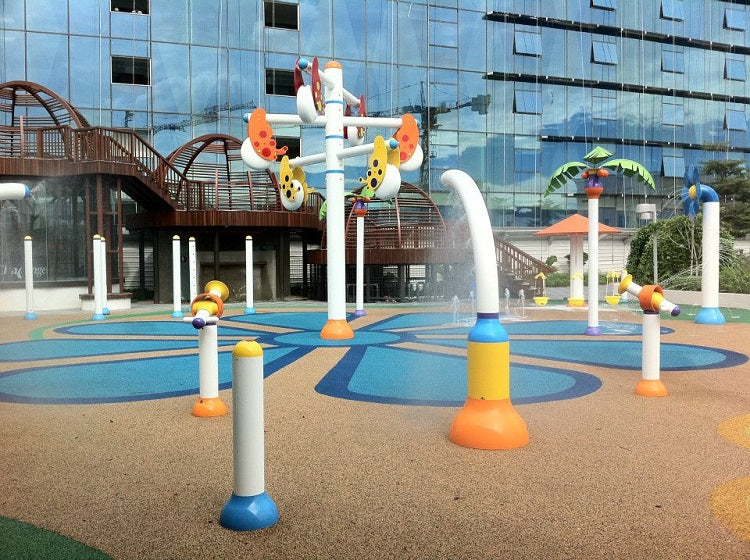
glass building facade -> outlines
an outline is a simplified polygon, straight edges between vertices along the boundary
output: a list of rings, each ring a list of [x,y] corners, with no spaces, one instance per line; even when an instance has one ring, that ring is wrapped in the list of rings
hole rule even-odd
[[[421,170],[403,174],[403,178],[424,188],[449,217],[460,204],[439,183],[441,173],[457,167],[473,176],[484,195],[494,228],[542,228],[586,207],[582,181],[571,182],[551,196],[542,196],[549,176],[564,162],[579,160],[597,144],[622,157],[639,161],[655,176],[656,193],[625,177],[610,177],[599,205],[601,222],[624,228],[636,226],[635,204],[655,202],[663,216],[680,210],[679,195],[686,166],[717,158],[748,159],[748,59],[750,40],[747,2],[711,0],[426,0],[306,0],[278,2],[251,0],[0,0],[0,82],[25,79],[50,88],[77,108],[94,125],[133,128],[164,155],[198,136],[215,132],[245,138],[244,114],[259,106],[272,113],[295,112],[291,72],[298,56],[342,63],[345,88],[366,97],[369,115],[395,116],[411,111],[421,125],[425,160]],[[305,155],[323,151],[323,134],[317,127],[279,126],[277,137]],[[366,158],[346,165],[351,189],[365,172]],[[309,184],[325,194],[322,166],[308,169]],[[81,204],[73,199],[66,205],[52,214],[67,215]],[[370,130],[367,137],[392,134],[390,130]]]

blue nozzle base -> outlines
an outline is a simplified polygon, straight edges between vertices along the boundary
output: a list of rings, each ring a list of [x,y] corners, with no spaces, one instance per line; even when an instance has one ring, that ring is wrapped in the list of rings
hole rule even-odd
[[[275,503],[265,491],[261,494],[253,496],[237,496],[234,492],[221,511],[220,520],[221,527],[237,531],[249,531],[267,528],[275,524],[280,517]]]
[[[591,336],[598,336],[602,335],[602,330],[600,326],[589,326],[585,331],[584,335]]]
[[[704,324],[710,324],[719,325],[723,324],[727,321],[724,316],[718,308],[707,308],[705,307],[700,310],[695,319],[695,323]]]

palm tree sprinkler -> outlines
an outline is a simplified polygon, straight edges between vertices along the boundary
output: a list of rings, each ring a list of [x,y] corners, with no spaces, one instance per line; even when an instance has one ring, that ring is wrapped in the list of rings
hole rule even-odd
[[[547,185],[544,195],[546,197],[581,172],[581,178],[586,180],[584,191],[588,199],[588,251],[589,255],[588,290],[588,326],[584,334],[594,336],[603,334],[598,322],[598,221],[599,209],[598,200],[603,191],[603,180],[612,172],[631,178],[635,177],[638,182],[644,183],[655,190],[653,178],[647,169],[637,162],[627,159],[609,159],[614,153],[598,146],[584,156],[584,162],[574,161],[565,163],[554,171]]]

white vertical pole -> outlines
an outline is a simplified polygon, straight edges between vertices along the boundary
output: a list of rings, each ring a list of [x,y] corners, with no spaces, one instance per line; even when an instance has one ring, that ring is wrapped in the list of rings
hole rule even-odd
[[[644,311],[642,321],[643,328],[642,335],[642,378],[646,380],[659,380],[660,376],[660,317],[658,312],[650,311]]]
[[[720,244],[720,203],[715,201],[704,201],[702,205],[703,214],[702,223],[702,254],[701,309],[695,319],[695,323],[712,324],[724,324],[726,320],[719,308],[719,278]]]
[[[252,236],[248,235],[245,240],[246,260],[245,278],[246,290],[246,301],[245,314],[255,314],[254,303],[254,284],[253,271],[254,267],[253,254],[253,241]]]
[[[356,294],[355,317],[360,317],[366,315],[364,308],[364,216],[356,216],[356,285],[355,283]]]
[[[588,274],[588,326],[584,334],[594,336],[601,335],[601,329],[599,325],[599,297],[598,290],[599,260],[598,225],[599,201],[598,197],[588,197],[588,261],[589,265]]]
[[[102,281],[101,278],[102,269],[101,264],[101,260],[100,235],[96,233],[93,237],[92,251],[93,259],[93,284],[94,306],[94,314],[92,318],[94,320],[105,320],[102,310],[101,290],[100,285]]]
[[[584,270],[583,263],[583,236],[579,234],[573,234],[570,239],[570,291],[569,302],[571,306],[582,306],[584,302],[583,283],[583,274]]]
[[[32,242],[32,237],[27,235],[24,239],[24,274],[26,298],[26,312],[24,318],[30,320],[38,318],[33,310],[33,265]]]
[[[328,207],[326,224],[327,244],[327,282],[328,320],[320,334],[323,339],[351,339],[355,335],[346,320],[345,262],[344,163],[338,156],[343,148],[343,116],[344,110],[342,68],[338,62],[331,61],[326,64],[325,73],[330,80],[331,85],[325,84],[325,108],[326,196]]]
[[[101,265],[100,286],[100,299],[102,307],[102,315],[109,315],[110,313],[108,306],[107,292],[108,288],[107,281],[107,261],[106,240],[104,236],[100,236],[99,245],[101,252],[100,267]]]
[[[197,289],[197,266],[196,243],[195,238],[191,236],[188,241],[189,273],[189,278],[190,302],[193,302],[198,294]]]
[[[181,310],[181,283],[180,260],[180,238],[178,235],[174,235],[172,239],[172,261],[173,283],[173,309],[172,318],[182,318],[183,314]]]
[[[220,524],[226,528],[239,531],[257,530],[269,527],[278,521],[279,515],[276,505],[265,490],[264,445],[263,350],[256,341],[245,340],[237,343],[233,351],[233,449],[234,489],[232,495],[223,508],[220,517]]]
[[[214,323],[212,324],[206,324],[199,332],[199,394],[201,399],[214,399],[219,396],[218,367],[218,326]]]

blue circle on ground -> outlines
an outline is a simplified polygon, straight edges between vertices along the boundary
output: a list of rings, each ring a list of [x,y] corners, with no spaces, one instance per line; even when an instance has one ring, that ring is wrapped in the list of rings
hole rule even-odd
[[[440,406],[459,406],[466,397],[466,355],[454,355],[450,349],[466,349],[469,327],[446,322],[451,314],[425,312],[396,315],[357,329],[352,340],[324,340],[318,334],[327,321],[327,313],[282,312],[256,314],[222,319],[219,329],[219,380],[222,390],[231,387],[231,353],[227,347],[235,337],[256,338],[264,347],[264,373],[265,377],[323,347],[347,347],[343,357],[323,377],[315,388],[320,393],[341,398],[388,403]],[[0,400],[19,402],[68,404],[146,400],[198,393],[199,371],[197,337],[185,337],[196,332],[191,325],[177,321],[148,320],[82,324],[56,328],[57,337],[0,345],[0,362],[49,360],[47,365],[0,372]],[[576,371],[576,364],[589,364],[626,370],[641,368],[641,340],[603,340],[599,337],[564,340],[556,336],[581,334],[585,321],[534,321],[504,325],[511,334],[510,354],[552,360],[555,367],[510,363],[511,397],[516,404],[578,397],[597,390],[602,383],[597,377]],[[662,370],[702,370],[731,366],[748,361],[746,355],[720,349],[680,344],[662,344]],[[603,328],[611,334],[639,334],[640,325],[614,323]],[[70,363],[73,359],[105,357],[94,363]],[[90,338],[93,334],[118,338]],[[403,345],[419,343],[419,350]],[[528,338],[512,338],[521,333]],[[174,355],[161,355],[174,350]]]
[[[273,337],[273,341],[280,344],[285,344],[298,346],[319,347],[325,347],[329,346],[338,347],[342,346],[347,347],[362,345],[375,345],[391,343],[400,341],[400,335],[393,333],[389,333],[369,331],[357,331],[353,339],[337,340],[321,339],[318,333],[300,332],[277,335]]]

